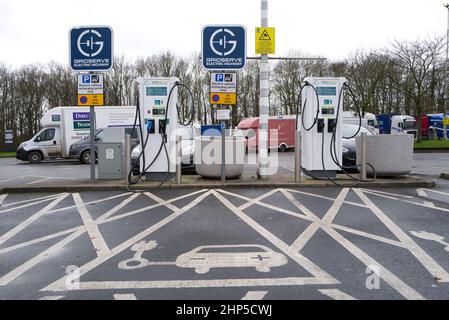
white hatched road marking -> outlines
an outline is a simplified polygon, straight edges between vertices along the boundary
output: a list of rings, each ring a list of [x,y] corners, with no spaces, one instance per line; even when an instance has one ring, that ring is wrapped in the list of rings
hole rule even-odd
[[[364,203],[368,205],[373,213],[379,218],[382,222],[399,240],[408,246],[408,249],[423,266],[430,272],[432,276],[440,279],[439,282],[449,282],[449,274],[429,255],[419,246],[414,241],[410,236],[401,229],[387,216],[383,212],[360,190],[354,190]]]
[[[201,202],[206,197],[211,194],[211,191],[207,191],[201,195],[184,207],[174,212],[168,216],[157,223],[136,235],[130,238],[116,247],[112,249],[110,254],[104,256],[100,256],[90,261],[79,268],[79,272],[80,276],[81,276],[118,254],[131,246],[136,243],[147,237],[175,219]],[[65,276],[64,276],[39,291],[65,291]]]
[[[103,237],[100,232],[97,224],[93,221],[91,216],[86,207],[79,194],[74,192],[73,197],[76,206],[83,221],[85,228],[88,233],[92,243],[97,252],[97,256],[102,256],[109,255],[110,251]]]
[[[54,295],[56,296],[45,296],[39,299],[40,300],[59,300],[65,297],[66,296],[58,296]]]
[[[102,220],[107,213],[99,217],[96,221],[98,225],[121,219],[125,217],[143,212],[147,210],[153,209],[166,204],[166,203],[170,203],[207,191],[205,189],[191,193],[157,204],[119,215]],[[10,247],[4,248],[0,250],[0,255],[5,253],[47,240],[67,234],[75,232],[81,229],[85,230],[83,226],[79,226],[42,237],[21,243]],[[52,210],[47,213],[59,212],[62,209],[58,209],[56,210]],[[98,203],[98,201],[92,201],[90,202],[86,202],[86,204]],[[119,196],[114,196],[107,199],[114,199]],[[75,206],[71,206],[70,208],[75,208]],[[105,201],[102,198],[101,201]],[[124,195],[131,194],[128,193]]]
[[[345,293],[338,289],[319,289],[318,291],[323,294],[335,300],[356,300],[355,298]]]
[[[114,294],[113,296],[115,300],[137,300],[136,296],[133,294]]]
[[[46,198],[41,200],[26,204],[16,207],[0,210],[0,214],[3,213],[9,212],[33,206],[37,204],[52,200],[59,197],[65,194],[58,194],[57,196]],[[52,213],[52,211],[48,211],[48,213]],[[66,195],[68,195],[67,193]],[[28,200],[27,202],[29,202]]]
[[[49,212],[50,208],[51,209],[59,203],[69,195],[67,194],[63,194],[54,200],[38,212],[27,219],[26,220],[7,232],[0,237],[0,244],[2,244],[11,238],[31,224],[38,219]],[[44,200],[42,201],[46,201],[48,200]],[[34,205],[33,203],[30,205]]]
[[[252,300],[254,301],[259,300],[263,300],[263,299],[266,295],[269,292],[265,291],[250,291],[241,299],[244,300]]]
[[[241,209],[236,207],[228,200],[216,191],[212,189],[212,194],[214,194],[229,210],[235,214],[247,224],[260,234],[266,239],[306,270],[308,272],[317,278],[329,281],[331,283],[337,284],[340,282],[334,278],[316,265],[311,261],[304,256],[295,251],[290,248],[290,246],[278,238],[269,231],[247,215]]]
[[[1,207],[4,201],[8,195],[9,194],[1,194],[0,197],[0,205]]]

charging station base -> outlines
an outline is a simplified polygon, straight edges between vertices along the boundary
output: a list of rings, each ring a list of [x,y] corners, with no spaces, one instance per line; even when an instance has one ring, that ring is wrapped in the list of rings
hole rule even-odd
[[[176,178],[176,173],[168,173],[168,177],[167,174],[167,172],[149,172],[151,173],[146,173],[145,178],[146,181],[153,181],[160,182],[166,180],[172,180]]]
[[[314,177],[321,179],[325,179],[329,178],[334,179],[337,177],[337,171],[326,171],[326,173],[323,171],[308,171],[309,174]],[[313,178],[306,175],[304,176],[311,179],[313,179]],[[327,176],[326,174],[327,172]]]

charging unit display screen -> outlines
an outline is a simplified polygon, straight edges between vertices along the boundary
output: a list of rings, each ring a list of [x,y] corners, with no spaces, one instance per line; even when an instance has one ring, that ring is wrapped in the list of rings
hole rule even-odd
[[[149,96],[167,96],[168,92],[168,88],[164,86],[165,87],[159,87],[153,86],[151,87],[147,87],[146,90],[146,95]]]
[[[319,96],[336,96],[337,94],[337,88],[335,87],[317,87],[316,89]]]

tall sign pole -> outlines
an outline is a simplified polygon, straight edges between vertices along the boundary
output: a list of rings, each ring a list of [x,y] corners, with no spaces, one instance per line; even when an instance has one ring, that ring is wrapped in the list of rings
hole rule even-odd
[[[261,54],[261,58],[259,64],[260,83],[259,112],[259,119],[258,154],[259,162],[258,175],[259,179],[268,179],[268,174],[269,161],[268,154],[268,127],[269,105],[269,71],[268,54]],[[261,27],[268,27],[268,0],[261,0]]]
[[[78,106],[83,107],[89,107],[90,127],[90,172],[91,182],[95,184],[95,169],[96,157],[95,134],[95,106],[104,106],[103,83],[103,74],[94,74],[94,72],[105,72],[111,70],[113,66],[113,31],[111,27],[107,26],[80,26],[69,29],[69,64],[71,69],[76,72],[80,73],[78,77]]]

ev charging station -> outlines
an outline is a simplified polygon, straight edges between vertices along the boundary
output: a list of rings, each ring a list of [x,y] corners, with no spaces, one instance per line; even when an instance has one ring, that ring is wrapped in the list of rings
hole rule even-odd
[[[141,172],[145,173],[145,179],[151,181],[163,181],[173,179],[176,174],[176,134],[178,119],[177,106],[178,90],[177,85],[179,81],[176,77],[166,78],[140,78],[135,79],[139,85],[139,95],[140,123],[144,124],[142,129],[143,133],[141,140],[143,154],[140,158],[140,167]]]
[[[301,99],[303,108],[301,116],[302,118],[298,125],[302,126],[301,153],[301,161],[303,167],[311,177],[318,178],[335,178],[337,172],[341,168],[332,160],[331,145],[331,141],[333,141],[337,158],[337,163],[342,163],[342,150],[343,96],[344,84],[348,81],[344,78],[325,78],[309,77],[304,80],[305,84],[302,93]]]

